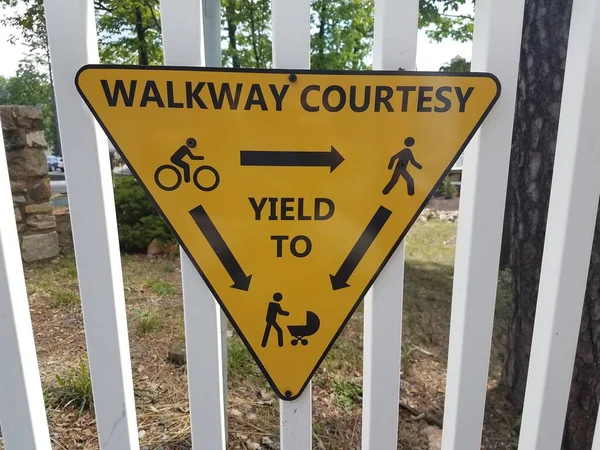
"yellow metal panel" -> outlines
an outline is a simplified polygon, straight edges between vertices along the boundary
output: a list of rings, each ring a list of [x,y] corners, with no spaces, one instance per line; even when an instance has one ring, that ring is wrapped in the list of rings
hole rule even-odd
[[[268,71],[158,67],[85,66],[75,80],[80,93],[116,147],[149,194],[205,280],[278,395],[285,400],[298,397],[379,272],[496,101],[501,89],[494,75],[477,73],[457,74],[394,72],[352,72]]]

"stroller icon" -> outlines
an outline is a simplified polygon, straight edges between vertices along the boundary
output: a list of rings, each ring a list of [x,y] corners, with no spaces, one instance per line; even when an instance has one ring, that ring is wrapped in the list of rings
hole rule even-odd
[[[307,310],[306,317],[306,325],[289,325],[288,328],[289,332],[294,338],[291,342],[292,345],[295,346],[300,342],[305,347],[309,342],[305,337],[314,335],[318,331],[320,327],[320,320],[318,316],[313,312]]]

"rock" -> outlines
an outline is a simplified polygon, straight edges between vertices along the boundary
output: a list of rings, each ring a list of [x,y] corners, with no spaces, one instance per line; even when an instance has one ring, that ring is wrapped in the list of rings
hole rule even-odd
[[[49,213],[53,211],[53,206],[49,203],[43,203],[41,204],[35,204],[27,205],[25,208],[25,213],[28,214],[38,214]]]
[[[32,216],[27,216],[26,220],[26,224],[31,228],[37,230],[41,230],[48,229],[56,227],[56,218],[52,215],[30,215]]]
[[[424,436],[428,439],[428,450],[440,450],[442,441],[442,430],[433,426],[429,426],[421,430],[420,434]]]
[[[262,445],[264,445],[266,449],[274,449],[273,441],[268,437],[267,436],[263,436],[262,439]]]
[[[10,182],[11,188],[11,192],[14,194],[23,194],[27,193],[27,182],[23,180],[19,181],[12,181]]]
[[[48,171],[47,161],[44,152],[40,149],[31,149],[27,148],[20,151],[14,151],[6,153],[9,172],[11,179],[19,179],[31,177],[38,177],[45,176]]]
[[[26,144],[25,140],[23,138],[19,132],[17,130],[13,131],[5,131],[3,134],[5,150],[8,151],[12,151],[19,150],[25,148]]]
[[[22,239],[21,249],[22,257],[25,262],[30,262],[53,258],[57,257],[59,252],[58,245],[58,237],[56,232],[49,233],[24,236]]]
[[[249,441],[246,441],[246,446],[248,450],[260,450],[261,448],[260,444],[250,441],[252,440],[247,440]]]
[[[138,433],[138,435],[139,439],[143,439],[145,437],[146,433],[146,431],[144,430],[140,430]]]
[[[3,129],[5,136],[7,131],[17,130],[17,125],[15,119],[16,114],[13,114],[13,107],[7,106],[2,106],[0,109],[0,117],[2,128]]]
[[[247,420],[250,421],[256,421],[257,419],[257,415],[253,413],[251,413],[247,415]]]
[[[47,148],[47,143],[45,139],[43,131],[35,131],[26,134],[26,142],[28,147],[39,148]]]
[[[42,125],[43,116],[41,108],[32,106],[17,106],[13,112],[15,114],[18,125],[22,127],[27,129],[32,130],[40,129]]]
[[[30,199],[37,201],[47,201],[51,196],[51,191],[50,182],[49,178],[45,177],[45,178],[31,188],[30,195]]]
[[[19,222],[22,220],[22,216],[20,208],[18,208],[18,207],[14,209],[15,217],[16,221]]]
[[[26,227],[25,223],[17,223],[17,230],[19,233],[24,231],[26,228]]]
[[[26,203],[26,199],[25,197],[21,195],[17,195],[16,197],[14,194],[12,198],[13,202],[13,203],[22,204]]]
[[[179,342],[172,345],[168,353],[168,360],[177,365],[186,365],[186,353],[185,342]]]
[[[233,408],[229,410],[229,416],[234,417],[240,418],[243,415],[242,412],[236,409]]]

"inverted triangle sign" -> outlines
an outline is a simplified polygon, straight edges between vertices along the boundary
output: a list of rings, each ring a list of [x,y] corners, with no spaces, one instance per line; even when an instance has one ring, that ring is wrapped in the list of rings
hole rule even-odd
[[[85,66],[77,75],[76,88],[200,273],[278,396],[289,401],[300,395],[371,285],[490,111],[500,93],[499,81],[492,75],[481,73],[352,72],[270,71],[162,67]]]

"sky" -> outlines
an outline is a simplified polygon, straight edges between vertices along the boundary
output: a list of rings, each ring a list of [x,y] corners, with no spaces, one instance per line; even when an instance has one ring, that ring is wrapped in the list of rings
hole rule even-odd
[[[447,39],[439,43],[429,42],[429,40],[423,31],[419,31],[417,49],[417,69],[421,71],[437,71],[443,65],[448,62],[454,57],[459,55],[471,61],[471,43],[460,43]],[[4,27],[0,27],[0,76],[14,76],[18,66],[18,62],[26,52],[26,48],[21,44],[13,45],[8,43],[9,36],[17,33],[15,29]]]

